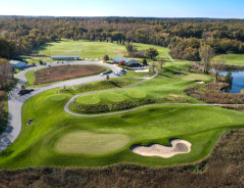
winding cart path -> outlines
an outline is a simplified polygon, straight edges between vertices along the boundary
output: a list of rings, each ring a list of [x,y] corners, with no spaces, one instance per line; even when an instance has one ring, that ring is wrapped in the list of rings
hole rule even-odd
[[[17,138],[20,133],[21,129],[21,109],[24,102],[31,97],[45,91],[55,88],[60,87],[61,89],[64,85],[68,87],[71,86],[93,82],[103,80],[104,78],[105,77],[99,75],[75,79],[62,82],[55,83],[49,86],[40,88],[34,88],[35,91],[34,91],[29,94],[24,95],[19,97],[18,93],[21,89],[21,85],[24,85],[26,82],[25,73],[31,70],[35,70],[34,71],[47,66],[43,66],[39,65],[38,66],[32,67],[25,70],[15,75],[15,77],[19,80],[17,84],[10,92],[8,96],[8,105],[9,109],[8,114],[8,122],[7,126],[5,130],[0,136],[0,152],[4,150]],[[70,65],[89,65],[91,64],[104,66],[114,71],[112,72],[117,72],[121,69],[116,66],[108,64],[97,62],[80,62],[76,61],[78,62],[69,62]],[[66,64],[58,64],[50,63],[51,66],[61,66]],[[110,76],[111,78],[116,77],[118,77],[112,74]]]

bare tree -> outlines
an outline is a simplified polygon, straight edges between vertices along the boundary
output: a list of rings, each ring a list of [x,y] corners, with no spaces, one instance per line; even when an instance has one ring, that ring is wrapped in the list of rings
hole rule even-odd
[[[202,61],[202,63],[204,67],[204,73],[207,74],[208,74],[208,72],[211,67],[211,60],[214,55],[214,53],[212,47],[210,45],[206,45],[206,44],[202,46],[201,46],[199,50],[199,54]]]
[[[152,70],[154,74],[155,71],[155,64],[154,60],[151,64]]]
[[[108,82],[110,78],[108,74],[107,74],[106,79]]]
[[[13,69],[10,63],[5,59],[0,59],[0,88],[4,88],[5,86],[10,85],[14,82],[13,71]]]
[[[157,60],[158,64],[159,62],[160,68],[161,69],[163,69],[163,66],[166,62],[164,58],[160,57],[158,57]]]

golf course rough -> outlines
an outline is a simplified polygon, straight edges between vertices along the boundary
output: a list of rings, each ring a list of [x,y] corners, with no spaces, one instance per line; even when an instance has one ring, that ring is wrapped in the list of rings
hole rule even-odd
[[[95,133],[84,131],[75,131],[77,132],[72,132],[65,135],[60,139],[58,141],[56,145],[56,150],[57,150],[64,153],[77,154],[86,154],[93,155],[104,154],[120,149],[124,147],[129,143],[130,139],[128,136],[121,134],[105,134]]]

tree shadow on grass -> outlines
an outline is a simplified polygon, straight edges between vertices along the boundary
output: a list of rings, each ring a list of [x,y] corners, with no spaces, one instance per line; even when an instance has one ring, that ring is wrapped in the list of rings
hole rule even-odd
[[[110,83],[116,87],[122,88],[120,87],[122,86],[120,86],[114,82],[113,81],[109,81]]]

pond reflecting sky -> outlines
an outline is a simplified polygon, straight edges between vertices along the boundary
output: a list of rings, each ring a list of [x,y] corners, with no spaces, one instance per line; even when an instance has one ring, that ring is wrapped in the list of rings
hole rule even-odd
[[[244,70],[240,70],[242,71],[232,71],[231,70],[233,79],[232,86],[229,88],[221,90],[224,92],[235,93],[240,93],[243,88],[244,90]],[[226,71],[222,71],[221,70],[220,75],[225,75],[223,76],[227,75],[228,72]]]

